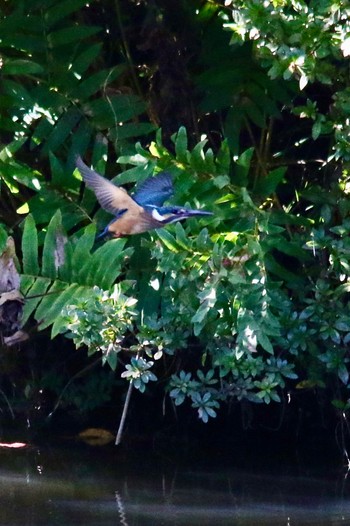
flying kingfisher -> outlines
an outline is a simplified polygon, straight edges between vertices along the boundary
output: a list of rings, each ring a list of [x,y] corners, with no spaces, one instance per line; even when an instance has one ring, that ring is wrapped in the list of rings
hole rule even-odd
[[[196,210],[175,206],[163,206],[164,202],[174,194],[172,179],[168,173],[164,172],[156,176],[148,178],[137,190],[132,197],[127,193],[125,189],[117,186],[88,167],[78,155],[76,159],[76,165],[82,176],[87,186],[93,190],[101,206],[115,217],[98,237],[103,237],[108,234],[116,238],[122,237],[127,235],[136,234],[163,227],[167,224],[183,220],[193,216],[209,216],[213,213],[203,210]]]

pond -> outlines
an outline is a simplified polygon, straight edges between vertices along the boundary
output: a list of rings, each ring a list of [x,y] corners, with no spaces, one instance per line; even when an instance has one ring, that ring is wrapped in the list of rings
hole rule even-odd
[[[113,447],[95,448],[73,444],[68,447],[49,447],[20,450],[0,450],[0,525],[9,526],[69,525],[138,526],[205,526],[210,525],[269,526],[350,525],[350,489],[346,477],[338,465],[328,469],[302,468],[296,464],[274,466],[270,471],[250,465],[248,470],[226,462],[210,463],[191,461],[176,462],[167,457],[159,456],[149,448],[136,455],[131,451],[124,452]]]

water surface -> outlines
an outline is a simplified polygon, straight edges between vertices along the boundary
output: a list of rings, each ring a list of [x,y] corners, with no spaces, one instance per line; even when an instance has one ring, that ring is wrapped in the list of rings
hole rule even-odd
[[[235,467],[233,462],[207,466],[202,462],[175,462],[145,450],[143,454],[123,453],[111,446],[103,449],[73,446],[64,448],[34,448],[23,451],[0,451],[0,525],[7,526],[71,525],[136,526],[205,526],[210,525],[265,526],[350,525],[350,491],[347,479],[337,465],[332,469],[300,467],[296,464],[269,470],[251,466],[245,469]]]

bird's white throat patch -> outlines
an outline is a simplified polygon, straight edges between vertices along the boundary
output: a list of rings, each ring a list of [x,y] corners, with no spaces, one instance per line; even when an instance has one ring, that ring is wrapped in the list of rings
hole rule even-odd
[[[153,218],[156,220],[160,222],[164,222],[166,220],[166,216],[162,216],[158,211],[156,208],[154,208],[151,213]]]

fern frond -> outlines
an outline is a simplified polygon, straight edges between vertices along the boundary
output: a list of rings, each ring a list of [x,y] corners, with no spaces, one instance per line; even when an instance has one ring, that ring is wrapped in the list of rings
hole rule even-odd
[[[110,241],[92,253],[96,229],[94,224],[86,227],[83,234],[74,245],[67,237],[63,228],[61,214],[58,210],[50,221],[44,241],[41,272],[42,276],[38,276],[40,269],[37,259],[37,230],[33,218],[28,216],[25,227],[26,232],[23,244],[26,255],[26,261],[24,268],[28,271],[36,270],[36,274],[24,273],[21,278],[22,292],[29,296],[39,296],[25,301],[23,317],[23,325],[32,314],[39,324],[39,330],[52,326],[52,338],[64,330],[64,319],[61,314],[63,308],[90,296],[95,285],[106,290],[110,288],[121,273],[124,257],[130,255],[131,249],[125,250],[126,239],[119,239]],[[29,243],[34,240],[34,249]]]

